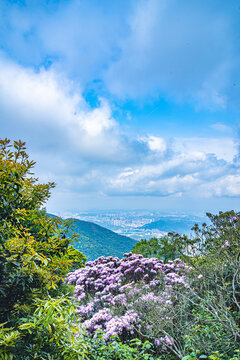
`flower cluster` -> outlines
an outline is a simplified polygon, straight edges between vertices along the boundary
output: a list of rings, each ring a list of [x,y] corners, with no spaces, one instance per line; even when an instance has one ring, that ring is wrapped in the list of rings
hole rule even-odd
[[[68,274],[66,281],[68,284],[75,285],[75,292],[74,296],[79,300],[80,304],[77,310],[80,319],[88,332],[94,335],[95,331],[99,329],[105,332],[107,340],[113,335],[117,334],[123,338],[127,338],[139,335],[139,331],[146,331],[151,333],[152,329],[152,324],[143,322],[146,313],[150,312],[152,308],[159,310],[164,307],[166,314],[166,307],[173,305],[175,291],[177,287],[188,288],[188,285],[185,280],[185,274],[188,268],[181,260],[177,259],[166,264],[156,258],[145,258],[141,255],[137,254],[127,253],[122,260],[115,257],[101,257],[94,261],[87,262],[85,267]],[[161,341],[163,344],[167,342],[162,337]]]
[[[173,345],[173,339],[171,340],[167,335],[165,336],[154,340],[154,344],[157,346],[161,346],[163,348],[161,349],[165,351],[167,350],[167,346],[170,347]]]

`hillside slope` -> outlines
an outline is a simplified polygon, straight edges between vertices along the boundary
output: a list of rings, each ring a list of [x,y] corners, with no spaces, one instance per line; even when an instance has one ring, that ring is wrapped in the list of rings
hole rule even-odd
[[[192,227],[197,223],[202,221],[186,219],[183,218],[179,219],[167,218],[163,218],[156,221],[154,221],[141,227],[143,229],[157,229],[161,231],[168,232],[190,233]]]
[[[94,223],[86,221],[75,219],[70,219],[75,221],[73,228],[75,232],[79,234],[79,242],[73,245],[74,247],[82,252],[87,257],[87,261],[91,261],[101,256],[112,256],[122,258],[124,253],[131,251],[132,247],[136,244],[136,241],[128,237],[120,235],[112,231]]]

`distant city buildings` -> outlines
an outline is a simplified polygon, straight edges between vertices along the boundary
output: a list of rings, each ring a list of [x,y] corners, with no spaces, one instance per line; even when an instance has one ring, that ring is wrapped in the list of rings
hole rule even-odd
[[[99,225],[109,229],[121,235],[127,236],[137,240],[145,239],[149,239],[155,237],[159,238],[167,234],[167,231],[163,231],[159,228],[145,229],[144,226],[160,219],[164,219],[165,223],[167,221],[171,222],[174,220],[179,221],[181,218],[181,223],[186,221],[186,225],[189,219],[193,220],[193,215],[179,214],[164,214],[157,211],[129,211],[116,210],[112,211],[101,211],[81,212],[73,215],[73,217],[82,220],[93,222]],[[204,217],[195,216],[196,222],[201,222],[205,220]],[[186,227],[188,232],[191,230]],[[172,231],[169,227],[168,231]]]

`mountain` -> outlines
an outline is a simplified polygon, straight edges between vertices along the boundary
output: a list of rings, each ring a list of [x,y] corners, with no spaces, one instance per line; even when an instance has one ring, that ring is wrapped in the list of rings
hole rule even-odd
[[[120,235],[112,231],[94,223],[86,221],[75,219],[67,219],[70,220],[74,220],[73,231],[79,234],[79,241],[72,246],[81,251],[87,257],[87,261],[91,261],[101,256],[110,256],[122,258],[124,253],[131,251],[133,246],[136,244],[136,240],[134,240],[128,237]],[[48,214],[49,216],[53,216],[52,214]]]
[[[82,252],[86,256],[88,261],[93,260],[101,256],[110,256],[122,258],[124,253],[131,251],[133,246],[136,244],[136,241],[128,237],[120,235],[112,231],[94,223],[81,220],[75,219],[74,227],[74,231],[80,234],[79,242],[74,245],[74,247]]]
[[[147,230],[145,229],[153,230],[151,229],[156,229],[160,231],[169,232],[174,232],[190,234],[191,229],[195,224],[196,223],[202,223],[202,221],[198,219],[179,218],[165,217],[160,219],[144,225],[140,228]]]

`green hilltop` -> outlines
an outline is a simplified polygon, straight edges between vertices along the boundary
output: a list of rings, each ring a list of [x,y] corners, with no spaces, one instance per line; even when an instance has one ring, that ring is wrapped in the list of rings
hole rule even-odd
[[[73,227],[73,231],[79,234],[79,242],[75,243],[74,247],[79,250],[87,257],[87,261],[91,261],[101,256],[112,256],[122,258],[124,253],[131,251],[131,250],[136,243],[137,242],[129,237],[120,235],[108,229],[94,223],[77,219],[66,219],[69,220],[74,220]]]

